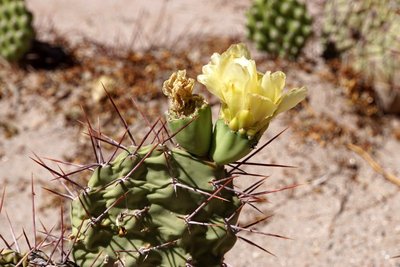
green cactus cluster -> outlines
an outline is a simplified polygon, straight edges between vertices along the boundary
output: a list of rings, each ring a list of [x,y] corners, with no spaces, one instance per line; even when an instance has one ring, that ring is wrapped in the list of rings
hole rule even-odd
[[[294,0],[255,0],[253,4],[249,10],[247,15],[248,21],[247,20],[248,37],[255,42],[258,49],[265,51],[274,56],[278,56],[290,58],[296,58],[300,53],[312,31],[312,20],[304,4]]]
[[[30,48],[35,34],[32,25],[32,15],[26,8],[24,0],[0,0],[0,56],[9,61],[18,61]]]
[[[352,1],[336,0],[330,0],[326,3],[325,10],[325,19],[323,29],[323,41],[326,56],[339,55],[343,62],[351,67],[362,75],[367,81],[372,83],[376,89],[390,91],[396,90],[400,89],[400,2],[397,0],[356,0]]]
[[[393,26],[390,25],[396,24],[396,8],[398,11],[399,3],[395,0],[357,0],[353,1],[337,0],[328,0],[325,5],[323,31],[323,42],[325,46],[333,45],[337,52],[342,53],[357,46],[366,46],[372,43],[382,43],[387,42],[383,36],[387,34],[387,30]]]

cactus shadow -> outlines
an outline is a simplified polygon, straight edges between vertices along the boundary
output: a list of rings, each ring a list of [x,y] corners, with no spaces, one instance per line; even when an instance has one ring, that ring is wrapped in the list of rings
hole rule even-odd
[[[35,39],[32,44],[31,48],[23,57],[19,62],[20,67],[26,69],[47,70],[51,70],[63,68],[67,68],[71,67],[75,65],[75,61],[72,55],[71,55],[61,46],[57,45],[53,45],[49,43],[40,41]]]
[[[325,60],[329,60],[338,59],[340,57],[340,53],[336,47],[334,43],[330,42],[328,42],[322,54],[322,56]]]

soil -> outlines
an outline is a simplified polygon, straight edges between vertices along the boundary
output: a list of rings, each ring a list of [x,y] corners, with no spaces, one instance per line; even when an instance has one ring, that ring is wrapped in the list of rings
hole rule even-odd
[[[146,125],[131,99],[136,98],[136,104],[153,123],[166,109],[166,102],[161,93],[161,83],[175,70],[185,68],[193,78],[198,74],[213,52],[223,52],[231,43],[246,42],[252,51],[261,72],[283,70],[287,75],[287,88],[306,86],[309,92],[307,100],[296,108],[274,120],[260,142],[260,146],[283,130],[288,129],[250,161],[254,162],[290,165],[297,168],[272,168],[245,166],[246,171],[269,176],[259,190],[272,190],[298,185],[297,187],[270,194],[257,206],[264,214],[250,207],[243,210],[240,221],[243,226],[272,213],[271,218],[257,225],[256,230],[284,236],[288,239],[250,233],[240,234],[276,256],[240,240],[227,255],[226,262],[231,266],[400,266],[400,259],[395,257],[400,254],[400,202],[399,185],[390,181],[390,177],[400,177],[400,118],[394,115],[382,114],[376,106],[373,91],[345,69],[324,61],[320,56],[321,51],[318,36],[314,36],[305,49],[305,55],[297,62],[271,59],[257,50],[245,38],[244,13],[250,4],[249,0],[195,0],[145,1],[55,0],[49,1],[27,0],[28,7],[33,11],[39,41],[48,45],[37,53],[42,57],[51,59],[47,65],[40,64],[31,57],[18,67],[0,61],[0,197],[5,193],[4,201],[0,198],[0,234],[8,241],[12,240],[7,214],[20,243],[25,243],[22,230],[33,240],[31,180],[34,181],[36,228],[46,232],[54,226],[54,233],[60,233],[60,218],[67,201],[44,189],[63,190],[61,181],[52,181],[52,175],[36,162],[38,156],[55,168],[63,163],[53,162],[48,158],[81,164],[95,160],[83,122],[88,119],[104,133],[117,140],[124,133],[119,118],[98,84],[103,77],[110,77],[109,91],[136,138],[143,137]],[[315,18],[314,28],[318,32],[323,1],[307,1],[308,8]],[[257,181],[254,177],[243,176],[236,182],[238,187],[245,188]],[[215,99],[200,86],[196,89],[207,95],[211,101],[215,118],[219,108]],[[87,178],[83,175],[76,178],[83,183]],[[75,166],[62,166],[68,170]],[[105,148],[108,155],[113,152]]]

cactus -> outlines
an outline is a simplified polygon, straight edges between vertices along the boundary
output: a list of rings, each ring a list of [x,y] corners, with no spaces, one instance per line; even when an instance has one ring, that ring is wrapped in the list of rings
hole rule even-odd
[[[300,53],[308,38],[312,32],[312,20],[307,11],[305,5],[295,0],[255,0],[248,12],[247,16],[248,20],[247,23],[248,37],[255,42],[258,49],[263,50],[274,56],[278,56],[290,58],[296,58]]]
[[[399,37],[400,23],[400,5],[398,1],[394,0],[359,0],[353,1],[335,0],[331,0],[326,3],[325,12],[325,18],[323,30],[323,44],[325,48],[324,54],[327,58],[339,55],[345,64],[350,66],[364,78],[367,82],[372,83],[377,90],[377,94],[383,96],[382,92],[387,92],[390,94],[400,91],[400,41]]]
[[[353,1],[337,0],[330,0],[326,2],[324,14],[323,33],[322,32],[323,42],[325,49],[332,48],[339,54],[344,52],[357,46],[365,46],[374,42],[379,44],[383,40],[375,40],[382,37],[378,35],[386,34],[386,31],[395,17],[395,1],[389,0],[377,1],[379,0],[357,0]]]
[[[79,266],[92,266],[98,259],[100,266],[113,266],[117,264],[128,266],[223,266],[224,255],[236,243],[238,230],[237,221],[241,208],[246,202],[243,197],[247,193],[237,191],[233,186],[233,175],[226,169],[224,164],[233,163],[238,159],[248,154],[259,140],[250,135],[261,135],[272,117],[263,120],[262,127],[252,126],[248,121],[240,133],[235,133],[228,127],[218,128],[218,133],[213,134],[212,129],[211,114],[208,103],[199,95],[192,94],[194,80],[186,77],[186,71],[177,71],[164,84],[163,92],[169,97],[170,105],[167,114],[167,121],[180,147],[171,148],[165,144],[171,137],[166,139],[150,145],[127,148],[111,162],[103,163],[95,169],[86,188],[71,204],[72,236],[77,239],[73,246],[73,256]],[[268,71],[263,82],[266,90],[275,90],[276,99],[264,100],[279,102],[266,108],[267,113],[278,113],[295,105],[305,97],[303,88],[281,97],[279,91],[284,84],[284,74],[279,73],[271,77]],[[224,65],[225,74],[229,73],[236,58],[244,54],[250,56],[244,45],[234,45],[222,55],[214,54],[212,59]],[[220,66],[216,68],[211,63],[203,69],[208,71],[198,78],[209,88],[209,80],[218,75]],[[255,110],[254,116],[266,118],[261,107]],[[210,151],[212,141],[218,148],[218,157]],[[239,148],[230,153],[231,147],[235,142],[240,142]],[[224,77],[215,77],[224,83]],[[224,125],[224,121],[220,120],[217,124]],[[255,70],[248,75],[258,74]],[[251,64],[255,61],[246,59]],[[240,141],[235,137],[241,135]],[[247,88],[236,88],[241,91]],[[246,197],[254,198],[251,194]],[[236,76],[239,79],[248,79]],[[227,146],[226,139],[230,140]],[[241,85],[235,83],[231,86]]]
[[[34,35],[34,31],[32,27],[32,14],[26,9],[24,0],[0,0],[0,56],[9,61],[17,61],[30,49]]]
[[[126,132],[120,141],[115,141],[94,129],[88,121],[88,129],[97,161],[68,172],[52,169],[39,158],[35,161],[50,171],[57,179],[63,179],[76,190],[66,187],[66,193],[56,193],[60,196],[72,200],[70,212],[71,224],[71,251],[61,251],[62,266],[73,266],[68,259],[71,254],[75,264],[81,267],[96,266],[126,266],[211,267],[224,266],[224,256],[239,239],[271,253],[260,246],[237,234],[243,231],[277,237],[283,236],[258,231],[252,227],[267,218],[261,218],[245,226],[240,226],[238,220],[242,207],[247,204],[254,207],[252,203],[260,200],[261,196],[275,191],[256,191],[263,181],[263,177],[245,190],[234,187],[234,180],[241,175],[257,177],[261,175],[248,173],[241,168],[255,153],[248,155],[257,144],[261,135],[267,128],[272,118],[279,113],[291,108],[304,99],[306,90],[301,88],[282,93],[285,77],[282,72],[259,74],[247,48],[241,44],[232,46],[221,55],[215,53],[197,80],[219,97],[220,93],[215,87],[224,91],[221,116],[213,130],[210,106],[202,96],[193,93],[194,80],[186,77],[186,71],[175,72],[164,84],[163,92],[168,96],[170,105],[165,123],[160,117],[152,126],[150,130],[140,142],[136,142],[125,120],[120,116]],[[45,255],[31,257],[32,253],[21,254],[11,250],[3,250],[4,257],[0,258],[0,266],[14,266],[25,257],[24,266],[33,264],[32,259],[53,261]],[[69,176],[76,174],[82,175],[89,169],[93,172],[86,186]],[[100,142],[114,146],[114,152],[107,161],[104,157]],[[54,243],[63,242],[65,229],[61,224],[61,238],[48,234]],[[127,147],[121,143],[127,134],[133,144]],[[150,134],[154,134],[154,141],[144,145]],[[35,242],[33,253],[42,247]],[[240,162],[235,162],[243,156],[248,156]],[[233,100],[239,98],[243,106]],[[248,83],[249,87],[243,87],[243,81]],[[241,75],[237,75],[238,68],[242,69]],[[171,132],[164,126],[169,125]],[[233,74],[236,80],[230,80]]]
[[[109,165],[97,168],[88,183],[88,189],[72,202],[71,216],[74,235],[79,235],[74,247],[73,257],[80,266],[90,266],[101,252],[108,267],[120,261],[126,266],[184,266],[189,263],[196,266],[220,266],[223,260],[223,255],[232,247],[236,240],[235,232],[227,226],[236,224],[241,201],[232,191],[231,180],[217,186],[217,183],[228,176],[223,167],[217,166],[211,162],[203,161],[180,149],[172,149],[159,145],[151,145],[137,149],[123,152]],[[203,209],[197,210],[207,198],[211,199]],[[80,225],[84,228],[89,228],[85,233],[79,234]],[[214,196],[216,187],[220,189],[218,197]]]

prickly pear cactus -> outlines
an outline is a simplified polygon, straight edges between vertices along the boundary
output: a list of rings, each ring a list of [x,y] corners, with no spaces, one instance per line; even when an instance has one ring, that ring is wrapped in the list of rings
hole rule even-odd
[[[24,0],[0,0],[0,56],[10,61],[17,61],[29,50],[34,36],[34,31],[32,27],[32,14],[26,9]]]
[[[255,0],[247,15],[248,19],[247,23],[248,37],[256,43],[258,49],[263,50],[274,56],[279,56],[291,58],[296,58],[300,53],[312,31],[312,20],[307,11],[305,5],[295,0]]]
[[[400,2],[396,0],[357,0],[353,1],[335,0],[331,0],[326,3],[325,12],[325,18],[323,32],[323,44],[325,48],[325,57],[340,56],[345,64],[347,64],[360,73],[369,82],[373,84],[382,101],[388,101],[385,109],[392,109],[391,104],[396,106],[399,113],[400,109],[394,102],[390,104],[394,99],[383,100],[390,95],[400,97],[399,93],[400,89],[400,42],[399,35],[400,25]]]

